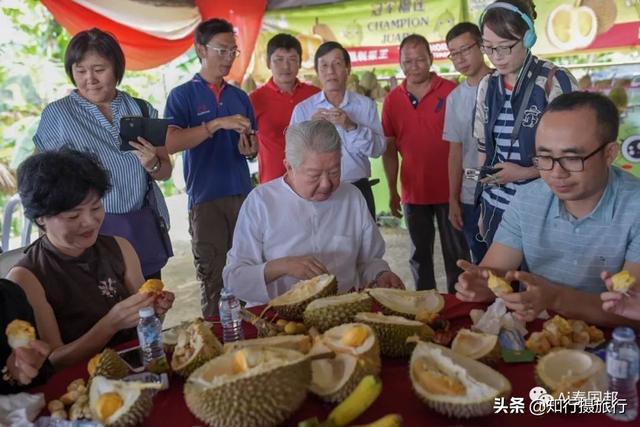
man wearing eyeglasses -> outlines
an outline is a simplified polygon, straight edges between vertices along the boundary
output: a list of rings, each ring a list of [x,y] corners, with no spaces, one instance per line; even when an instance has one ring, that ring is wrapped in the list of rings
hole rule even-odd
[[[297,77],[301,65],[302,47],[297,38],[289,34],[281,33],[271,38],[267,44],[267,67],[271,70],[272,76],[268,82],[251,93],[250,98],[255,111],[257,120],[260,130],[258,137],[260,145],[260,150],[258,154],[259,180],[261,184],[271,181],[284,175],[286,171],[284,163],[285,139],[284,135],[286,128],[290,121],[294,107],[299,103],[320,91],[317,87],[300,81]]]
[[[451,92],[447,98],[443,137],[449,144],[448,170],[449,182],[449,220],[455,228],[462,231],[470,250],[472,263],[478,263],[486,253],[487,245],[482,241],[478,224],[481,210],[476,206],[474,194],[477,182],[473,177],[465,178],[465,171],[474,171],[478,164],[478,141],[473,136],[473,113],[478,85],[481,79],[491,71],[485,63],[480,47],[482,37],[479,29],[474,23],[462,22],[451,28],[446,36],[447,45],[450,51],[449,58],[457,71],[467,78]]]
[[[612,165],[618,153],[619,112],[606,96],[587,92],[574,92],[559,96],[550,103],[539,124],[536,132],[534,164],[542,178],[522,186],[505,212],[492,244],[479,267],[460,260],[459,265],[465,269],[456,286],[458,298],[465,301],[491,301],[494,297],[487,285],[488,269],[505,276],[507,281],[519,281],[523,288],[521,292],[500,295],[507,305],[521,320],[532,321],[544,310],[553,311],[567,318],[580,319],[603,326],[628,324],[629,320],[602,310],[599,293],[606,291],[605,281],[612,274],[626,269],[637,279],[640,275],[640,180]],[[517,271],[524,262],[529,271]]]
[[[189,201],[189,216],[192,247],[198,279],[201,286],[201,301],[203,317],[217,314],[219,295],[222,285],[222,271],[230,245],[240,206],[252,187],[246,157],[255,156],[257,149],[255,134],[256,125],[253,109],[246,93],[224,81],[239,53],[232,24],[224,20],[215,18],[199,24],[195,32],[195,49],[201,64],[200,71],[189,81],[173,89],[167,100],[165,116],[170,122],[166,144],[169,153],[183,152],[184,173]]]
[[[410,262],[417,290],[436,289],[433,256],[435,233],[434,218],[438,225],[449,292],[454,292],[454,285],[460,271],[456,265],[456,260],[462,257],[469,259],[469,252],[463,234],[452,226],[448,219],[449,188],[447,167],[449,146],[443,139],[443,130],[447,98],[456,85],[430,71],[433,59],[428,42],[422,35],[413,34],[404,38],[400,45],[400,65],[406,77],[402,84],[388,94],[384,102],[382,117],[383,128],[387,139],[387,148],[383,161],[390,191],[390,208],[393,215],[401,217],[400,207],[401,203],[414,250]],[[399,168],[402,199],[396,190]],[[397,155],[403,156],[401,166]]]

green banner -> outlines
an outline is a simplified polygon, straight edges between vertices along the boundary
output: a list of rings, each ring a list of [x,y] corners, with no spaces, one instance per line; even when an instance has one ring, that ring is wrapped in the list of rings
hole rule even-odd
[[[266,65],[266,45],[269,39],[276,34],[282,32],[294,35],[301,41],[303,48],[303,72],[313,69],[313,56],[318,46],[325,41],[337,41],[349,50],[353,67],[371,67],[398,64],[398,46],[403,38],[412,33],[424,35],[430,42],[435,59],[444,59],[448,53],[444,39],[448,30],[464,17],[463,0],[396,0],[386,1],[350,0],[320,6],[291,9],[266,11],[262,29],[255,48],[253,66],[250,72],[256,81],[264,81],[269,75]]]

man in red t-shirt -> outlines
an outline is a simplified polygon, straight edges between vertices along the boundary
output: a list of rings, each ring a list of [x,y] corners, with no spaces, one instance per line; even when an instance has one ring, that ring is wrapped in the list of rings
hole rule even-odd
[[[389,93],[385,99],[382,114],[382,123],[387,141],[387,149],[383,161],[390,192],[390,208],[393,215],[401,217],[400,204],[403,209],[414,249],[410,262],[417,290],[436,289],[433,261],[433,252],[435,235],[434,216],[437,221],[447,277],[447,286],[450,293],[455,293],[454,286],[460,271],[456,264],[457,259],[469,259],[469,253],[463,234],[452,227],[448,220],[449,189],[448,184],[448,145],[442,138],[447,96],[455,88],[455,84],[429,72],[433,59],[427,40],[421,35],[413,34],[405,38],[400,44],[400,64],[406,78],[402,84]],[[402,158],[400,174],[402,200],[398,194],[397,183],[399,165],[398,152]]]
[[[269,40],[267,47],[267,65],[273,74],[268,82],[251,93],[250,97],[255,113],[259,131],[259,150],[258,154],[259,176],[260,183],[265,183],[284,175],[285,171],[284,162],[284,153],[285,145],[284,132],[289,123],[294,107],[300,102],[321,90],[317,87],[298,81],[297,75],[300,68],[302,51],[300,42],[293,36],[281,33],[276,35]]]

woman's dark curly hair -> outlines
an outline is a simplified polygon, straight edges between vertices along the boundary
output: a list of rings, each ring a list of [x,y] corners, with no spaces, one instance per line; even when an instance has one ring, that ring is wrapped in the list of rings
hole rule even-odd
[[[26,159],[17,169],[18,188],[25,216],[35,222],[36,218],[52,216],[71,209],[82,203],[90,191],[95,191],[101,199],[111,188],[110,179],[108,173],[102,166],[98,159],[90,153],[64,148],[58,151],[45,152],[36,154]]]

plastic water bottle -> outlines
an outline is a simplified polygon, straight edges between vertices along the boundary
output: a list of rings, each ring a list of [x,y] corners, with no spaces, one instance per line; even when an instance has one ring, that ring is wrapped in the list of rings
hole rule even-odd
[[[153,307],[146,307],[139,310],[139,322],[137,328],[138,339],[142,353],[145,369],[151,372],[157,373],[168,372],[169,368],[165,353],[164,352],[162,338],[162,325],[160,321],[156,316]]]
[[[219,314],[223,332],[223,342],[225,343],[243,340],[242,322],[241,315],[241,306],[239,301],[230,291],[225,288],[222,288],[219,303]]]
[[[607,348],[606,366],[609,377],[609,391],[613,392],[617,392],[617,399],[626,402],[626,406],[618,405],[613,413],[607,414],[611,418],[620,421],[632,421],[636,419],[638,415],[638,395],[636,387],[639,374],[639,368],[640,352],[638,346],[635,341],[635,333],[630,327],[619,327],[614,330],[612,339]]]

